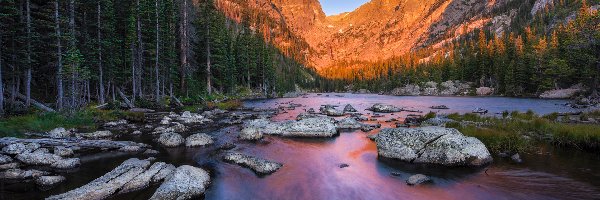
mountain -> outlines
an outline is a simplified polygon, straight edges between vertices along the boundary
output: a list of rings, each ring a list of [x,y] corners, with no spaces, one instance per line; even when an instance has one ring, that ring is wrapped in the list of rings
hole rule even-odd
[[[308,63],[319,70],[351,61],[370,62],[380,61],[405,54],[411,51],[429,47],[434,48],[442,46],[461,36],[474,30],[484,28],[497,35],[501,35],[515,26],[523,25],[522,21],[530,19],[538,12],[553,4],[554,0],[397,0],[372,0],[353,11],[333,16],[325,16],[318,0],[253,0],[246,3],[242,10],[249,12],[259,12],[269,13],[269,17],[278,23],[278,29],[289,29],[296,40],[308,45],[298,49],[298,53],[302,54]],[[223,1],[237,1],[235,0],[219,0]]]

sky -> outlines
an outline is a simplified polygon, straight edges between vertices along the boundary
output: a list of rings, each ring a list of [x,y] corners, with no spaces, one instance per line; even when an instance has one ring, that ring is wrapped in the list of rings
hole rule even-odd
[[[345,12],[349,12],[352,11],[357,8],[369,1],[370,0],[319,0],[325,13],[327,16],[334,15]]]

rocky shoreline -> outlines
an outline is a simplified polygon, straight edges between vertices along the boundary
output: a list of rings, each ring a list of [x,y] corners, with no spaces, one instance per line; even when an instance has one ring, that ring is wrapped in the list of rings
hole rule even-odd
[[[199,148],[221,158],[222,162],[251,170],[258,176],[277,176],[276,171],[286,169],[286,164],[244,152],[235,144],[241,142],[258,145],[268,137],[305,138],[330,138],[335,137],[345,130],[361,130],[374,140],[379,156],[409,163],[427,164],[445,166],[482,167],[492,162],[489,150],[477,139],[465,136],[456,130],[437,127],[381,129],[381,123],[394,124],[398,127],[413,126],[422,122],[419,118],[407,117],[405,121],[379,120],[385,114],[393,115],[400,112],[415,112],[391,105],[375,104],[370,107],[371,113],[360,112],[349,104],[340,108],[330,105],[323,105],[318,108],[307,108],[293,120],[275,121],[272,117],[303,106],[290,101],[272,109],[243,108],[229,111],[217,110],[205,111],[201,113],[147,112],[143,123],[134,123],[124,120],[109,122],[103,125],[104,130],[88,133],[81,133],[76,130],[68,130],[60,128],[44,133],[29,134],[30,139],[6,138],[0,139],[0,168],[0,179],[17,181],[31,180],[41,188],[50,189],[67,181],[62,171],[57,170],[81,166],[80,157],[86,155],[92,155],[98,152],[126,152],[130,159],[122,163],[111,171],[85,185],[62,194],[52,196],[47,199],[75,199],[79,198],[104,199],[117,195],[138,191],[153,185],[160,185],[150,199],[188,199],[201,196],[210,185],[211,170],[187,165],[178,166],[166,162],[156,161],[151,156],[161,152],[154,149],[165,150],[176,148]],[[221,141],[224,136],[210,135],[201,131],[211,127],[218,129],[232,126],[240,128],[222,133],[233,135],[232,140]],[[153,138],[153,144],[114,140],[124,135],[138,136],[142,135]],[[50,170],[33,170],[28,167],[37,165],[52,166]],[[350,167],[346,163],[339,168]],[[369,134],[372,130],[375,134]]]

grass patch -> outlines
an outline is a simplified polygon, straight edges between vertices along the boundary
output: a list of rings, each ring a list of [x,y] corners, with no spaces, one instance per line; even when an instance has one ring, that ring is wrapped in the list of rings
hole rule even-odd
[[[239,108],[243,106],[243,102],[239,100],[229,100],[227,101],[215,103],[213,102],[207,102],[207,108],[212,109],[219,108],[217,109],[226,110],[233,110]]]
[[[70,116],[66,116],[58,113],[38,113],[20,116],[11,117],[0,121],[0,137],[23,137],[23,134],[29,132],[45,132],[53,129],[57,127],[72,128],[81,128],[94,130],[96,127],[93,116],[88,112],[78,112]]]
[[[524,113],[514,112],[508,114],[504,114],[503,118],[489,117],[483,117],[478,115],[468,114],[461,115],[457,114],[451,114],[448,117],[459,122],[447,124],[448,127],[456,128],[465,135],[475,137],[481,140],[492,152],[521,152],[529,149],[534,141],[549,142],[559,146],[563,146],[572,147],[583,150],[594,151],[600,149],[600,125],[596,124],[574,124],[557,122],[558,114],[552,114],[540,117],[536,115],[533,112],[529,111]],[[472,123],[463,123],[465,122],[485,122],[483,126],[478,127]]]

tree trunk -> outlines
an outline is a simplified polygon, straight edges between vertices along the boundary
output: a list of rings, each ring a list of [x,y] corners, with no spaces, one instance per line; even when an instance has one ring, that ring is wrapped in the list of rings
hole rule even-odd
[[[142,37],[141,27],[140,8],[140,2],[141,1],[137,0],[137,38],[138,44],[137,55],[138,69],[135,71],[138,73],[137,76],[138,83],[137,83],[139,95],[140,99],[143,95],[142,86],[142,75],[144,62],[143,57],[143,53],[144,51]]]
[[[64,103],[63,99],[64,95],[63,85],[62,70],[62,49],[61,38],[60,21],[59,8],[60,10],[59,1],[57,0],[55,2],[55,28],[57,40],[57,73],[56,77],[57,85],[57,108],[60,112],[64,107]]]
[[[30,0],[26,0],[26,15],[27,41],[27,66],[28,64],[26,71],[26,96],[25,103],[28,108],[31,104],[31,85],[32,73],[31,75],[32,67],[32,60],[31,56],[32,52],[31,48],[31,42],[32,38],[31,33],[31,17],[30,4]]]
[[[100,1],[98,1],[97,6],[97,23],[98,49],[98,55],[99,63],[98,61],[99,73],[99,101],[100,105],[105,103],[105,92],[104,88],[103,71],[103,66],[102,61],[103,63],[102,53],[102,49],[101,24],[101,8]]]
[[[188,67],[188,40],[187,28],[188,20],[187,1],[189,0],[183,0],[183,5],[181,8],[181,12],[183,16],[181,21],[180,30],[180,63],[181,61],[179,73],[180,77],[180,92],[183,93],[186,89],[186,80],[185,82],[186,75],[186,71]]]
[[[131,101],[135,103],[136,97],[136,88],[137,90],[136,81],[137,83],[136,76],[136,69],[137,65],[136,58],[136,51],[135,44],[133,43],[131,44],[132,62],[132,97]]]
[[[155,66],[155,73],[156,77],[155,90],[155,94],[156,102],[159,103],[160,101],[160,85],[159,78],[160,80],[159,67],[159,55],[160,45],[159,47],[160,41],[160,36],[159,15],[159,4],[158,0],[155,0],[155,4],[156,30],[156,45]]]
[[[76,44],[75,23],[75,0],[70,0],[69,7],[69,24],[70,32],[71,36],[70,41],[71,48],[76,48]],[[71,73],[71,81],[70,92],[71,100],[69,104],[70,104],[70,109],[74,109],[77,107],[76,92],[76,66],[72,66]]]
[[[2,78],[2,54],[3,40],[2,36],[3,34],[0,30],[0,115],[1,117],[4,113],[4,84]]]
[[[210,41],[210,20],[207,20],[206,29],[206,67],[207,91],[210,96],[212,93],[211,74],[211,61],[210,56],[211,58]]]

